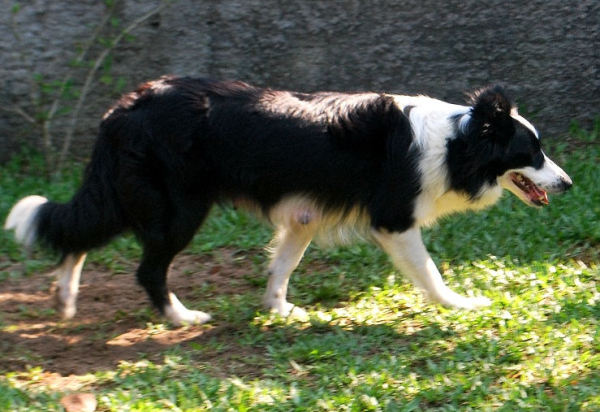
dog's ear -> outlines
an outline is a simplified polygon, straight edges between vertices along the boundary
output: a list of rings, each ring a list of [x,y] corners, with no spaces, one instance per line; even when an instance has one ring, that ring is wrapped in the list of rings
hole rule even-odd
[[[493,138],[505,140],[511,137],[514,132],[514,127],[511,116],[512,105],[504,90],[501,86],[496,85],[482,89],[474,93],[471,97],[472,106],[471,115],[471,124],[478,132],[481,137]]]

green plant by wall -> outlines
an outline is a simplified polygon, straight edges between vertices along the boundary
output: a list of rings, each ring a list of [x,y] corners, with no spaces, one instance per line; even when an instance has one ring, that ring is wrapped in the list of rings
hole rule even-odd
[[[82,109],[87,100],[94,81],[99,80],[104,86],[111,87],[115,94],[121,93],[126,82],[122,77],[115,78],[112,72],[112,53],[122,42],[135,40],[131,33],[144,22],[161,11],[171,3],[167,0],[163,0],[153,9],[130,22],[123,22],[114,14],[121,0],[104,0],[104,11],[97,24],[92,28],[89,37],[74,48],[72,58],[65,68],[63,78],[58,78],[52,73],[31,73],[29,85],[30,102],[19,102],[15,105],[3,109],[19,116],[32,126],[39,134],[42,144],[41,148],[44,155],[46,171],[49,176],[60,172],[68,158]],[[27,54],[16,19],[17,15],[27,6],[15,1],[11,7],[11,29],[22,61],[25,62]],[[53,130],[59,118],[66,118],[66,128],[60,139],[55,135]]]

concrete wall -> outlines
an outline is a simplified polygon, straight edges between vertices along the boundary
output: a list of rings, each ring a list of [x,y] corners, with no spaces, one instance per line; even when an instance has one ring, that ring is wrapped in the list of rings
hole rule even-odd
[[[243,80],[260,85],[310,91],[321,89],[344,90],[372,90],[399,93],[425,93],[458,103],[464,102],[464,92],[495,82],[502,82],[545,137],[563,137],[573,119],[587,127],[600,112],[600,2],[596,0],[565,1],[561,0],[500,1],[460,0],[363,0],[276,1],[272,0],[178,0],[158,15],[146,21],[133,32],[135,38],[122,44],[114,51],[110,75],[125,82],[125,89],[165,73],[198,75]],[[72,69],[69,65],[79,43],[88,38],[94,26],[101,20],[105,7],[99,0],[59,1],[32,0],[21,4],[19,13],[10,13],[12,1],[3,1],[0,16],[0,120],[0,161],[23,142],[37,142],[40,134],[9,109],[19,106],[31,109],[31,80],[34,73],[44,74],[48,79],[60,79],[70,69],[80,83],[86,69]],[[101,116],[115,97],[114,87],[95,82],[77,129],[76,154],[87,155]],[[118,0],[116,14],[122,27],[156,6],[158,1]],[[60,138],[65,121],[55,123],[53,131]]]

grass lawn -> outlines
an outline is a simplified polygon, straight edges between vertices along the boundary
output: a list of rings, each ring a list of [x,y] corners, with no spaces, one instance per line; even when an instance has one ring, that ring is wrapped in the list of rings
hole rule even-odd
[[[59,321],[55,312],[35,304],[49,296],[47,274],[56,260],[39,250],[26,263],[11,234],[0,233],[0,300],[15,302],[15,310],[0,314],[0,410],[21,411],[61,410],[60,397],[73,392],[95,393],[99,411],[337,411],[506,410],[561,411],[600,410],[600,290],[598,281],[600,256],[600,122],[592,132],[573,131],[568,143],[552,143],[547,152],[574,178],[574,188],[565,195],[552,197],[550,206],[540,210],[527,207],[508,193],[498,205],[481,213],[453,216],[425,232],[427,246],[451,288],[463,293],[470,289],[493,300],[491,307],[475,311],[451,310],[424,302],[419,292],[404,280],[378,248],[367,244],[324,250],[312,246],[291,281],[289,300],[309,310],[309,322],[283,320],[261,310],[260,299],[266,283],[264,246],[269,240],[269,230],[250,216],[225,208],[217,208],[186,251],[178,275],[190,281],[184,299],[189,307],[211,312],[213,319],[209,325],[172,328],[148,308],[143,293],[131,293],[131,303],[104,313],[77,316],[71,321]],[[82,166],[77,165],[52,184],[39,177],[40,161],[37,156],[21,156],[0,169],[0,219],[4,219],[11,205],[25,194],[41,194],[57,200],[68,200],[78,182]],[[89,256],[87,267],[111,281],[130,280],[140,249],[131,237],[123,237]],[[86,364],[70,373],[45,355],[49,335],[62,342],[61,362],[78,361],[77,353],[102,349],[110,361]],[[122,352],[110,342],[123,342],[134,333],[143,338],[132,351]],[[101,301],[103,283],[90,288],[90,303]],[[217,277],[219,273],[234,273],[233,286],[220,294],[229,280]],[[86,332],[84,340],[70,339],[82,331]],[[83,349],[69,357],[67,350]],[[196,270],[201,281],[192,282]],[[44,335],[33,333],[42,327]]]

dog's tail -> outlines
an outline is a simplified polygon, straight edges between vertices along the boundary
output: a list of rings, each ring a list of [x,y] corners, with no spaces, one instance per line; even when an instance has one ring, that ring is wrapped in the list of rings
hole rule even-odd
[[[5,230],[15,230],[15,239],[29,249],[36,242],[63,254],[83,252],[103,245],[125,228],[123,216],[114,187],[116,167],[116,160],[108,141],[101,133],[94,149],[91,162],[87,167],[83,184],[69,202],[63,203],[52,202],[41,196],[27,196],[16,203],[11,210],[5,222]]]

